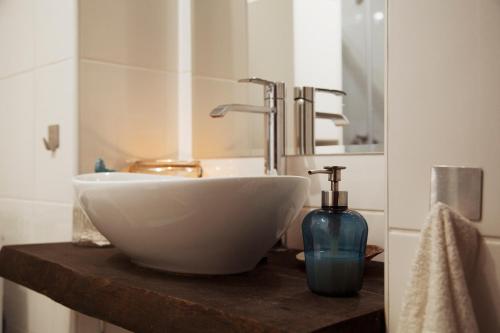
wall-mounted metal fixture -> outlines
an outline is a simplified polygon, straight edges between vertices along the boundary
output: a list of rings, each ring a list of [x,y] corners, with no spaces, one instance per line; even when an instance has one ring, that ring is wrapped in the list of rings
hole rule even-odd
[[[322,112],[317,112],[315,109],[315,93],[327,93],[339,96],[345,96],[346,92],[339,90],[310,87],[295,87],[294,91],[296,134],[298,150],[298,154],[303,155],[311,155],[315,153],[315,147],[317,146],[324,145],[327,141],[324,140],[316,141],[315,134],[315,119],[331,119],[336,126],[344,126],[349,124],[349,120],[343,114]]]
[[[55,152],[59,147],[59,125],[51,125],[49,126],[48,127],[48,139],[44,138],[43,139],[44,144],[46,149],[52,152]]]
[[[481,168],[460,167],[452,166],[433,166],[431,172],[431,194],[430,196],[431,206],[438,201],[446,204],[455,209],[470,220],[475,221],[481,221],[483,172]]]

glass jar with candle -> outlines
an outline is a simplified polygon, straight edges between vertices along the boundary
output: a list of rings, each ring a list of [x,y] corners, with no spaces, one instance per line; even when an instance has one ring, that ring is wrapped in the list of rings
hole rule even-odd
[[[141,160],[130,163],[125,171],[129,172],[138,173],[154,174],[159,175],[175,176],[195,178],[202,176],[202,169],[199,161],[185,161],[163,160]]]

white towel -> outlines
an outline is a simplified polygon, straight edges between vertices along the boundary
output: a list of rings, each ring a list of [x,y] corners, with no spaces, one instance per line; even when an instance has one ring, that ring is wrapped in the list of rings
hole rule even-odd
[[[449,333],[464,332],[470,333],[479,332],[468,288],[467,281],[473,271],[479,245],[479,234],[470,221],[448,206],[438,202],[432,208],[427,220],[422,229],[419,246],[411,270],[411,277],[404,297],[398,330],[399,333],[417,333],[424,332]]]

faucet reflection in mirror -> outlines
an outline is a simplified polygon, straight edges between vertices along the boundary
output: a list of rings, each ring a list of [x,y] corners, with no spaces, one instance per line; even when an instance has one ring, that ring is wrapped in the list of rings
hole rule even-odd
[[[315,104],[315,93],[328,93],[337,96],[344,96],[348,95],[344,91],[332,89],[309,87],[305,86],[303,87],[295,87],[294,92],[294,103],[297,153],[300,155],[311,155],[315,154],[315,147],[321,145],[327,145],[338,144],[338,140],[317,140],[315,133],[315,119],[329,119],[337,126],[345,126],[349,124],[347,117],[341,113],[333,113],[316,111]]]
[[[239,104],[231,104],[219,105],[211,111],[210,116],[214,118],[224,117],[229,112],[238,112],[261,113],[265,115],[266,119],[265,124],[266,128],[265,163],[265,174],[272,175],[284,174],[285,130],[285,84],[282,82],[275,82],[253,77],[254,78],[241,79],[237,82],[252,83],[259,84],[264,86],[264,106],[258,106]]]

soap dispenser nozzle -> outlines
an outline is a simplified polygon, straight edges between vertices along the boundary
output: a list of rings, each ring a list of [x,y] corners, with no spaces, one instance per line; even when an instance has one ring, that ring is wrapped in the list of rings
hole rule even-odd
[[[308,171],[308,175],[317,174],[328,174],[328,179],[331,183],[331,191],[322,191],[322,207],[347,207],[348,203],[348,193],[345,191],[339,191],[339,184],[338,184],[341,180],[341,170],[346,169],[346,167],[342,166],[326,166],[322,169],[316,170],[312,170]]]

